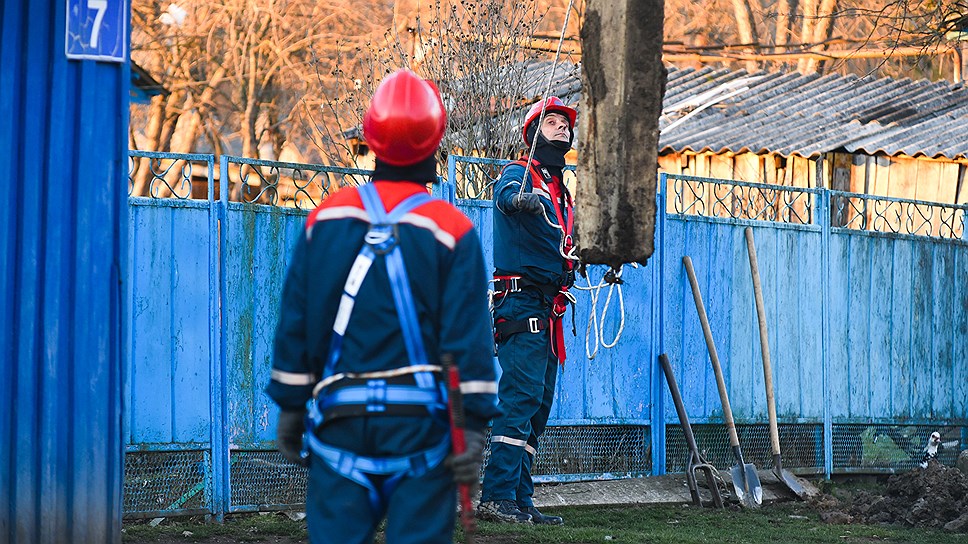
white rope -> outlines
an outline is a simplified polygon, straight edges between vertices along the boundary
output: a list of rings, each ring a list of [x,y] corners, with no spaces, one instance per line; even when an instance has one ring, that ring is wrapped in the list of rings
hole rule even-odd
[[[530,166],[532,162],[538,139],[538,133],[545,117],[546,112],[547,100],[554,77],[568,24],[574,0],[569,0],[562,29],[560,35],[551,71],[549,75],[545,91],[542,95],[542,106],[539,118],[535,138],[533,136],[527,163],[526,174],[530,172]],[[523,182],[518,194],[523,194],[525,185]],[[574,125],[569,129],[574,132]]]
[[[588,291],[591,301],[591,306],[586,331],[585,345],[586,355],[589,360],[593,360],[596,356],[600,347],[608,349],[616,346],[624,330],[625,320],[625,310],[621,279],[624,265],[615,270],[610,271],[614,274],[614,281],[607,281],[606,277],[610,273],[607,271],[597,285],[593,285],[587,270],[584,275],[588,287],[574,286],[578,290]],[[618,295],[620,313],[618,329],[610,342],[605,340],[605,326],[606,318],[613,295],[617,290]],[[602,288],[609,286],[604,306],[599,318],[598,311],[598,301]],[[590,340],[594,334],[594,350],[590,346]],[[639,266],[635,263],[631,263],[634,268]]]

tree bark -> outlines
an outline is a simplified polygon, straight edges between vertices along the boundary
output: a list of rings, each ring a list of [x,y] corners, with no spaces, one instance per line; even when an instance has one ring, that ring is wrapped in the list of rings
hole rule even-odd
[[[830,39],[832,35],[835,17],[834,13],[837,8],[837,0],[806,0],[803,30],[801,38],[802,42],[812,44],[811,51],[820,52],[827,48],[826,41]],[[819,71],[822,66],[822,61],[812,58],[804,58],[799,61],[797,68],[801,73],[813,73]],[[807,6],[811,7],[811,16],[806,15]]]
[[[737,26],[738,36],[741,43],[748,44],[757,44],[758,40],[753,13],[753,9],[749,2],[752,0],[732,0],[734,14]],[[746,70],[752,73],[758,70],[758,64],[754,61],[746,61]],[[756,52],[751,49],[747,49],[748,52]]]

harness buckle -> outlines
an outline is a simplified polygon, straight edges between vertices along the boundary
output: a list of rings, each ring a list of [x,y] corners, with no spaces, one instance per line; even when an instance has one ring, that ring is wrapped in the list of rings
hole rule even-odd
[[[535,334],[540,333],[539,323],[539,319],[535,317],[529,317],[528,320],[528,329],[530,333]]]
[[[398,238],[397,224],[372,224],[365,235],[364,242],[371,247],[376,254],[384,255],[390,252],[396,246]]]
[[[507,292],[519,292],[521,289],[519,285],[519,277],[514,276],[507,279],[508,285]]]

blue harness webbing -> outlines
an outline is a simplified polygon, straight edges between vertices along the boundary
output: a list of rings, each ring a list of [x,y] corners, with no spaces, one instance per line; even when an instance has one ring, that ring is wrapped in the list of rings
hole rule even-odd
[[[446,412],[446,394],[443,384],[439,384],[430,371],[413,372],[416,385],[387,385],[386,379],[367,379],[364,384],[343,387],[331,392],[322,391],[319,396],[308,402],[303,454],[307,457],[310,450],[321,458],[335,471],[369,490],[371,507],[380,515],[385,511],[388,498],[404,476],[418,477],[440,464],[451,449],[449,434],[437,446],[406,456],[383,458],[366,457],[325,444],[316,435],[316,430],[324,423],[324,411],[338,406],[363,405],[367,413],[380,413],[394,405],[425,405],[431,417]],[[333,376],[357,293],[371,265],[378,255],[384,255],[398,319],[411,366],[429,365],[398,238],[397,224],[404,215],[433,198],[429,194],[421,192],[406,198],[388,214],[372,183],[362,185],[358,189],[370,222],[370,227],[344,286],[344,291],[334,324],[332,339],[323,379]],[[378,488],[369,475],[388,476]]]

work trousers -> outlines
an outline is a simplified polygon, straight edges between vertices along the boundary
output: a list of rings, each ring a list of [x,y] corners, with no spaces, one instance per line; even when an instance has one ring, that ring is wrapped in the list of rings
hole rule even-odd
[[[494,419],[491,433],[490,454],[483,481],[481,501],[513,500],[521,507],[533,506],[532,499],[534,488],[531,472],[538,445],[538,439],[544,432],[551,412],[559,361],[551,349],[550,330],[546,328],[536,333],[525,332],[514,334],[498,343],[498,357],[502,372],[499,384],[499,415]],[[511,321],[523,320],[534,317],[546,323],[551,313],[551,299],[531,288],[519,292],[506,294],[496,305],[494,314],[495,320],[504,319]]]
[[[310,542],[314,544],[368,544],[373,542],[375,532],[382,518],[371,506],[367,489],[334,471],[326,462],[314,455],[311,462],[306,503],[306,510]],[[453,480],[453,473],[442,463],[418,478],[405,477],[389,498],[386,515],[387,520],[385,536],[387,544],[452,544],[456,510],[456,485]]]

